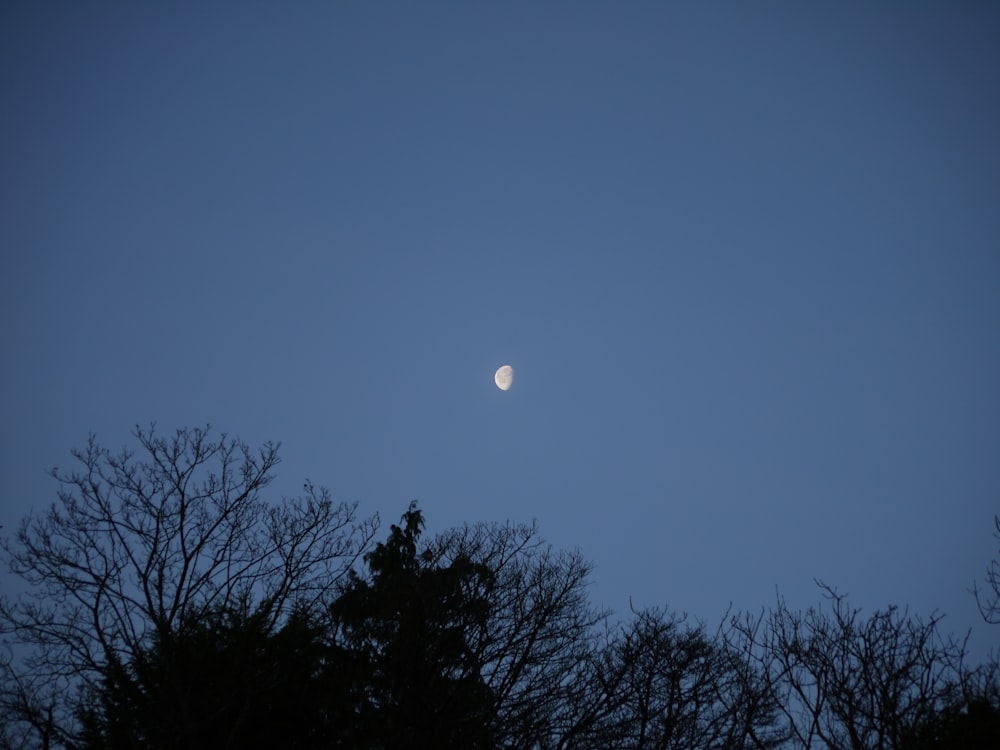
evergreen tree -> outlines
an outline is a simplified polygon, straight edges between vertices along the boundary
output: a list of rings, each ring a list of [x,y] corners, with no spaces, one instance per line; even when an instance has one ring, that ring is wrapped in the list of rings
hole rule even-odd
[[[357,747],[382,748],[492,748],[491,734],[493,701],[479,671],[480,666],[469,644],[476,631],[484,627],[489,615],[488,593],[493,581],[491,570],[464,557],[453,560],[443,567],[436,564],[429,549],[418,554],[418,542],[424,523],[422,513],[412,503],[399,526],[393,525],[388,539],[365,556],[369,576],[353,575],[331,608],[337,647],[352,661],[352,704],[356,707]]]

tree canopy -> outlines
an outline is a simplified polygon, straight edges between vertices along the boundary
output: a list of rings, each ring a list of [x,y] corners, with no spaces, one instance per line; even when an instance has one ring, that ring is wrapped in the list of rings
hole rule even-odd
[[[267,745],[294,748],[554,748],[666,749],[835,748],[858,750],[997,747],[1000,736],[1000,670],[996,662],[967,666],[962,642],[940,632],[938,616],[922,619],[893,607],[865,615],[823,584],[824,603],[800,613],[780,600],[767,612],[727,614],[715,629],[664,608],[636,609],[620,620],[590,603],[587,588],[591,567],[580,553],[547,546],[533,524],[475,523],[425,536],[425,515],[413,502],[377,544],[378,518],[358,518],[356,506],[332,502],[328,492],[307,484],[301,497],[271,502],[264,495],[279,459],[276,444],[256,449],[202,427],[162,437],[151,428],[136,430],[137,450],[107,451],[91,437],[72,471],[52,470],[60,492],[47,512],[27,518],[3,548],[10,571],[27,585],[24,595],[1,599],[0,748],[230,748]]]

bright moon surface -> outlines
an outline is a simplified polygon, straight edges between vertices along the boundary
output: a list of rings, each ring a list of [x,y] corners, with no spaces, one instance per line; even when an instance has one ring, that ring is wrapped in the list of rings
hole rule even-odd
[[[507,364],[497,369],[494,378],[496,384],[499,389],[506,391],[511,388],[513,381],[513,368]]]

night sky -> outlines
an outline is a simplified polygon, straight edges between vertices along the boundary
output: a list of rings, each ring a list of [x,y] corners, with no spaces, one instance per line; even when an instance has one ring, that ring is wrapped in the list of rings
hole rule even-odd
[[[981,624],[968,589],[1000,547],[990,532],[1000,498],[1000,12],[997,3],[366,3],[7,3],[0,6],[0,477],[0,519],[9,533],[23,514],[54,501],[57,485],[45,473],[94,432],[110,448],[127,444],[133,426],[155,420],[162,431],[209,422],[252,443],[283,443],[274,496],[295,495],[307,478],[389,525],[417,498],[432,532],[467,521],[537,519],[542,535],[558,547],[578,548],[595,563],[592,599],[626,617],[630,606],[664,605],[716,623],[728,606],[757,610],[782,593],[794,608],[819,602],[818,576],[866,611],[896,603],[923,615],[943,610],[947,630],[974,628],[974,648],[996,644],[998,631]],[[517,375],[508,393],[495,387],[492,373],[506,363]]]

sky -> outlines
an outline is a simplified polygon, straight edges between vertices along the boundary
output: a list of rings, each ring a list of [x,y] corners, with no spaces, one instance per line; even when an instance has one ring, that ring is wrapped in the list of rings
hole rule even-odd
[[[996,645],[1000,631],[981,624],[969,588],[999,551],[991,523],[1000,503],[1000,5],[973,3],[626,2],[4,3],[0,9],[0,520],[7,534],[22,516],[55,500],[57,485],[47,474],[93,433],[108,447],[127,445],[134,425],[155,421],[162,431],[209,423],[252,444],[280,440],[283,455],[272,497],[297,495],[307,478],[390,524],[417,498],[431,533],[468,521],[533,521],[553,546],[581,550],[594,564],[592,600],[626,617],[630,607],[662,606],[716,623],[729,606],[758,611],[781,595],[796,609],[820,602],[815,577],[838,588],[867,613],[894,603],[920,615],[943,611],[947,630],[973,629],[974,649]],[[506,363],[516,371],[510,391],[496,388],[492,373]]]

